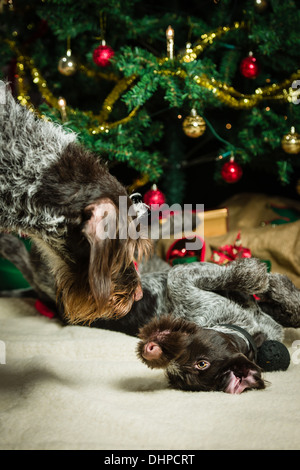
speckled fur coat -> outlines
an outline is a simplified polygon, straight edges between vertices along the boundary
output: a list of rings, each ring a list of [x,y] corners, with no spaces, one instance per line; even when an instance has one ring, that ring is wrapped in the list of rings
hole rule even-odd
[[[209,327],[226,332],[226,327],[219,325],[226,324],[235,324],[246,330],[254,337],[259,334],[263,334],[265,339],[283,341],[283,326],[290,327],[300,327],[300,292],[286,276],[279,274],[267,273],[265,264],[254,258],[248,258],[235,261],[225,266],[221,266],[211,263],[197,263],[178,265],[170,269],[163,263],[154,261],[154,266],[164,267],[165,271],[154,272],[150,261],[145,267],[153,272],[141,273],[144,296],[142,300],[134,304],[132,309],[126,317],[114,323],[110,321],[99,320],[92,326],[111,328],[131,334],[137,334],[139,328],[153,317],[171,313],[176,317],[182,317],[203,327]],[[252,295],[257,293],[258,299]]]
[[[253,336],[263,334],[265,339],[283,341],[283,327],[300,327],[300,292],[286,276],[279,274],[267,273],[265,264],[254,258],[237,260],[225,266],[221,266],[211,263],[196,263],[180,265],[172,268],[155,255],[152,259],[140,265],[141,279],[144,294],[141,300],[134,303],[132,309],[125,317],[118,320],[99,319],[92,323],[92,327],[104,328],[122,332],[132,335],[137,335],[140,328],[150,321],[153,317],[159,317],[166,314],[171,314],[194,322],[200,326],[226,330],[222,324],[235,324],[245,329]],[[46,266],[34,249],[29,254],[20,240],[10,235],[0,235],[0,254],[14,263],[21,271],[41,299],[49,305],[54,307],[55,295],[54,282]],[[5,291],[1,295],[13,295],[17,293]],[[259,300],[254,298],[253,294],[258,294]]]
[[[65,216],[52,207],[49,200],[49,207],[39,205],[40,197],[44,190],[45,176],[52,165],[59,160],[63,152],[69,144],[76,142],[76,134],[64,130],[61,126],[38,119],[32,112],[16,103],[10,92],[5,92],[5,103],[2,107],[0,119],[0,228],[8,229],[34,234],[38,231],[48,235],[53,232],[61,234],[65,231]]]
[[[120,197],[128,208],[133,205],[125,187],[108,171],[107,165],[101,162],[99,157],[86,149],[76,141],[77,137],[75,133],[68,131],[61,126],[39,118],[27,108],[21,106],[13,98],[7,85],[0,81],[1,102],[0,107],[0,230],[25,234],[33,239],[55,281],[57,297],[64,306],[65,313],[72,323],[89,322],[104,315],[113,309],[117,316],[122,316],[130,310],[133,300],[141,295],[140,279],[135,270],[134,262],[136,254],[143,255],[149,251],[151,244],[147,239],[136,239],[118,236],[117,229],[127,227],[135,216],[120,210]],[[104,213],[115,222],[116,234],[115,238],[102,237]]]

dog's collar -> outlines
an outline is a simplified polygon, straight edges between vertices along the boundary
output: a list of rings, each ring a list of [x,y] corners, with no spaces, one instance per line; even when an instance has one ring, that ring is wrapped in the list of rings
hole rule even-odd
[[[232,324],[223,324],[218,326],[223,326],[228,328],[232,330],[235,330],[242,334],[248,340],[249,344],[253,351],[254,355],[254,359],[256,362],[257,358],[257,347],[252,336],[244,329],[239,326]]]

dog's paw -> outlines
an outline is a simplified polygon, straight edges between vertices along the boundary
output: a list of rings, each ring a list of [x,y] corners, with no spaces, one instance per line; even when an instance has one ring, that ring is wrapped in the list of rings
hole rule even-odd
[[[267,291],[269,287],[269,278],[266,264],[262,262],[255,258],[246,258],[242,259],[238,259],[232,263],[232,267],[236,280],[237,288],[243,292],[250,294],[257,294],[262,293]]]

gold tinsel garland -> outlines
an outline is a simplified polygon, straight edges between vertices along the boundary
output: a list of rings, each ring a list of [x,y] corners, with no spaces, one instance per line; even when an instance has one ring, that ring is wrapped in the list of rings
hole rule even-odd
[[[249,109],[257,105],[264,100],[277,100],[291,103],[293,98],[291,85],[294,80],[300,79],[300,69],[280,84],[272,84],[262,88],[257,88],[252,95],[242,94],[232,87],[213,78],[209,78],[205,75],[193,77],[194,81],[201,87],[211,91],[223,104],[236,109]],[[119,79],[114,73],[106,74],[80,64],[78,70],[90,77],[100,77],[117,83],[104,101],[100,113],[96,115],[90,111],[81,112],[90,118],[92,122],[97,123],[90,126],[88,131],[92,134],[102,133],[121,124],[125,124],[135,116],[139,107],[134,108],[125,118],[114,122],[107,121],[115,103],[120,97],[134,82],[138,77],[134,75]],[[34,111],[25,81],[25,68],[28,68],[31,74],[33,83],[36,84],[41,94],[49,105],[59,110],[58,100],[51,92],[45,80],[31,58],[20,53],[14,41],[6,40],[17,56],[17,65],[19,92],[18,99],[22,105],[26,105]],[[198,44],[193,48],[188,49],[185,55],[179,58],[179,63],[190,62],[196,59],[206,48],[223,35],[231,31],[246,27],[245,23],[236,23],[231,27],[225,26],[207,34],[202,35]],[[175,70],[164,69],[164,65],[168,58],[158,59],[158,66],[156,73],[168,76],[176,76],[184,80],[188,75],[184,69],[179,67]],[[76,114],[76,110],[68,106],[67,111],[72,114]]]
[[[17,54],[17,75],[19,90],[17,98],[21,104],[34,111],[34,108],[31,102],[25,78],[25,68],[29,69],[33,82],[38,88],[41,94],[47,103],[55,109],[60,110],[59,101],[52,93],[47,85],[48,84],[34,64],[34,61],[27,56],[20,54],[12,41],[9,41],[9,45]],[[136,77],[132,76],[128,78],[119,79],[113,89],[103,103],[102,110],[98,116],[89,111],[82,112],[92,120],[100,123],[89,128],[90,134],[97,134],[103,132],[107,132],[112,128],[129,121],[136,114],[138,107],[133,110],[128,116],[118,121],[109,124],[107,120],[112,110],[114,104],[125,90],[132,84]],[[91,70],[84,66],[78,67],[90,76],[95,76]],[[104,77],[116,81],[114,74],[110,74]],[[68,113],[76,114],[76,110],[72,109],[71,107],[67,107]],[[105,74],[101,73],[103,79]]]
[[[223,26],[212,32],[201,35],[201,39],[197,45],[193,48],[186,52],[182,59],[182,61],[186,62],[190,62],[194,60],[203,52],[205,48],[212,44],[215,40],[220,38],[222,36],[227,33],[238,29],[242,29],[246,28],[246,22],[235,22],[233,26]]]

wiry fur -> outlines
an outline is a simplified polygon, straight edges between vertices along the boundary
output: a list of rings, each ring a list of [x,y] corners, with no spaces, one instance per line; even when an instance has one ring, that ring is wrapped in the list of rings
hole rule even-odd
[[[139,357],[150,367],[163,367],[172,386],[187,390],[233,390],[237,393],[250,388],[264,388],[265,384],[261,371],[255,362],[255,356],[249,340],[240,332],[232,329],[230,325],[240,326],[250,334],[258,347],[266,340],[282,341],[283,335],[283,326],[292,327],[300,327],[300,292],[287,277],[279,274],[267,273],[265,264],[253,258],[237,260],[226,266],[220,266],[209,263],[196,263],[176,266],[172,269],[160,259],[153,257],[149,262],[140,265],[141,279],[144,294],[142,300],[133,303],[131,310],[126,316],[117,320],[97,319],[90,326],[104,328],[139,336],[141,340],[137,349]],[[49,276],[45,265],[34,248],[28,254],[21,241],[9,235],[1,235],[0,240],[0,254],[9,259],[20,269],[41,298],[51,306],[55,293],[53,279]],[[212,365],[205,371],[199,371],[196,366],[204,356]],[[259,295],[260,301],[255,300],[252,294]],[[151,347],[159,354],[151,354]]]
[[[252,258],[237,260],[226,266],[220,266],[209,263],[197,263],[180,265],[170,270],[159,279],[157,275],[145,275],[143,279],[145,291],[150,285],[155,307],[151,309],[152,320],[139,330],[138,356],[150,367],[159,367],[164,368],[172,387],[188,390],[221,390],[230,393],[240,393],[245,390],[253,388],[262,389],[265,385],[260,367],[257,365],[253,342],[259,347],[267,340],[283,341],[283,326],[300,327],[300,292],[287,277],[279,274],[268,274],[264,263]],[[250,334],[253,340],[239,330],[234,329],[234,325],[242,328]],[[137,312],[141,307],[138,303],[134,307]],[[199,364],[209,364],[202,370]],[[258,302],[252,294],[260,296]]]
[[[254,362],[253,351],[243,337],[235,334],[230,328],[225,329],[200,327],[192,321],[188,321],[183,318],[169,315],[154,319],[141,329],[139,336],[141,340],[138,345],[137,352],[142,361],[152,368],[164,368],[171,386],[180,389],[198,391],[225,391],[229,393],[240,393],[246,389],[252,388],[261,389],[265,388],[265,383],[261,375],[261,368]]]
[[[6,87],[5,104],[1,105],[0,122],[0,230],[23,233],[32,238],[43,259],[54,277],[58,300],[62,303],[66,317],[71,322],[90,322],[102,316],[117,317],[124,315],[130,310],[136,290],[140,288],[139,276],[134,269],[134,257],[147,253],[151,246],[149,241],[145,239],[102,239],[97,232],[99,221],[96,216],[98,208],[108,203],[119,219],[119,196],[127,197],[127,205],[131,205],[126,190],[108,171],[105,165],[101,164],[97,157],[76,142],[76,135],[50,122],[38,119],[33,113],[16,103]],[[123,291],[120,291],[120,280],[123,276],[126,280],[121,280]],[[129,224],[132,217],[128,217]]]

